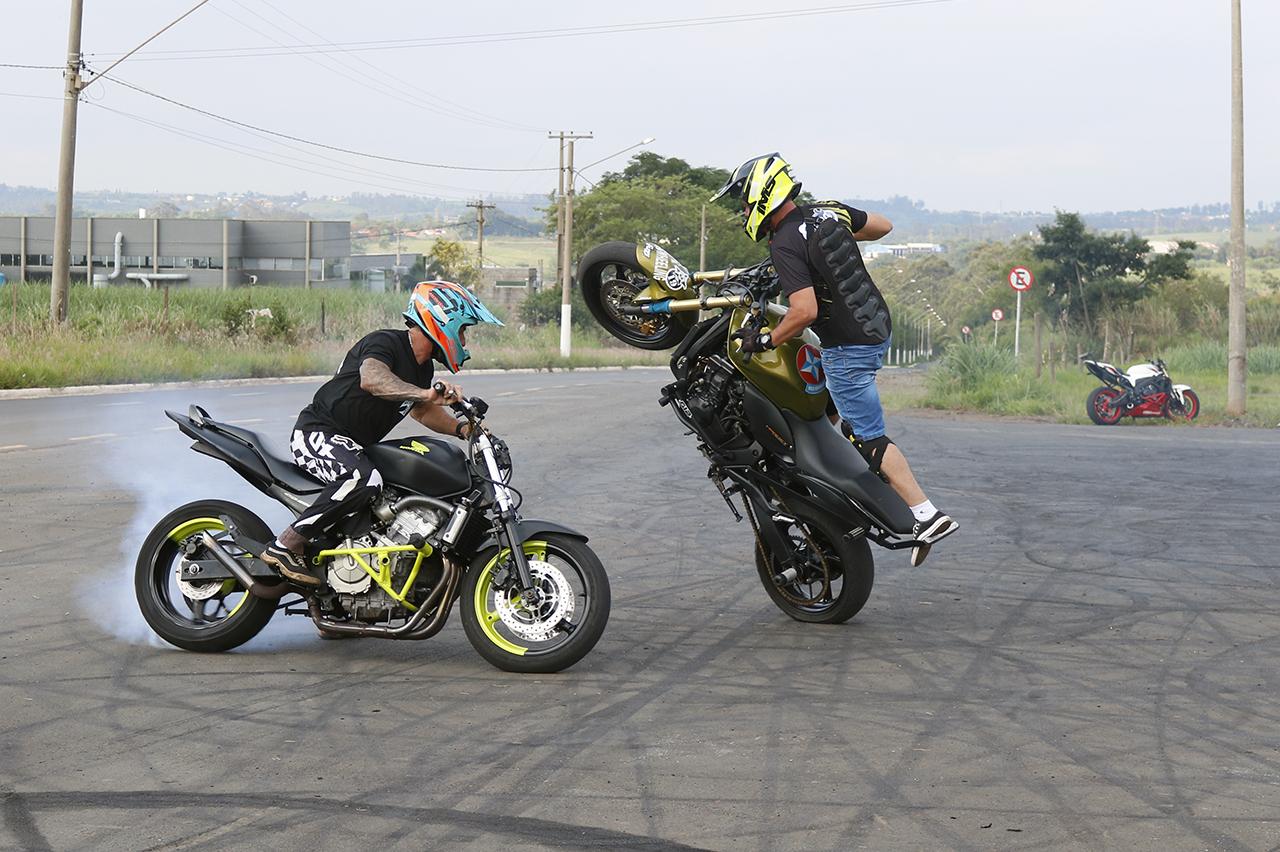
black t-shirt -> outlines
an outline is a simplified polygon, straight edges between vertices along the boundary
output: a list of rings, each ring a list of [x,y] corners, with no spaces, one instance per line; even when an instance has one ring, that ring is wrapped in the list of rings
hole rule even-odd
[[[778,275],[783,292],[787,295],[810,287],[814,288],[820,314],[812,326],[825,346],[881,344],[887,336],[868,332],[859,309],[869,303],[883,305],[884,300],[866,270],[855,244],[852,254],[856,270],[851,280],[844,282],[847,293],[832,292],[833,281],[818,268],[816,251],[816,224],[827,218],[835,218],[852,233],[862,230],[869,218],[866,212],[835,201],[825,201],[814,205],[800,205],[783,219],[771,235],[769,244],[771,261]]]
[[[375,397],[360,387],[360,367],[367,358],[374,358],[384,363],[402,380],[422,388],[431,388],[435,368],[431,359],[418,365],[407,331],[386,329],[373,332],[363,338],[349,350],[334,377],[319,388],[311,404],[302,410],[294,429],[344,435],[365,446],[382,440],[408,413],[415,403],[409,401],[394,401]]]

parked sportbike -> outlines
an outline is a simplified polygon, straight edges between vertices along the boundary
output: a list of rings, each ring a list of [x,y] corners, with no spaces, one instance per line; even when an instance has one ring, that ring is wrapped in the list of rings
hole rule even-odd
[[[1125,373],[1109,363],[1093,360],[1086,355],[1081,361],[1089,372],[1104,382],[1104,386],[1094,389],[1087,398],[1086,409],[1091,420],[1097,425],[1114,425],[1124,417],[1164,417],[1177,420],[1193,420],[1198,416],[1200,405],[1198,397],[1189,385],[1172,383],[1164,362],[1160,359],[1133,365]]]
[[[460,600],[465,635],[481,656],[498,668],[519,672],[555,672],[573,665],[590,651],[605,629],[610,607],[610,586],[603,567],[584,535],[554,522],[520,518],[520,493],[510,485],[513,464],[505,443],[481,426],[489,406],[476,397],[453,404],[454,411],[473,425],[466,453],[454,443],[423,436],[390,440],[364,448],[386,481],[379,500],[342,520],[306,550],[306,557],[322,571],[327,583],[317,591],[288,583],[257,558],[275,535],[262,520],[242,505],[208,499],[183,505],[162,519],[144,541],[137,561],[135,583],[140,608],[149,625],[165,640],[186,650],[212,652],[235,648],[260,632],[277,610],[310,617],[324,635],[422,640],[443,628],[455,603]],[[193,404],[187,415],[165,412],[194,443],[192,449],[226,463],[257,489],[299,514],[325,486],[288,459],[275,455],[256,433],[214,419]],[[279,602],[290,593],[302,596],[296,605]]]
[[[890,549],[913,547],[914,518],[909,508],[826,416],[828,400],[817,337],[810,332],[759,354],[743,353],[735,332],[775,324],[786,309],[772,302],[781,290],[775,272],[768,262],[746,268],[692,274],[659,245],[609,242],[590,250],[579,263],[579,279],[587,306],[603,327],[620,340],[643,349],[675,348],[670,365],[675,380],[662,389],[660,398],[691,431],[710,464],[708,475],[739,522],[745,514],[755,532],[755,566],[765,590],[781,611],[802,622],[839,623],[853,617],[867,601],[874,581],[874,563],[868,540]],[[713,316],[699,322],[699,311],[715,312]]]

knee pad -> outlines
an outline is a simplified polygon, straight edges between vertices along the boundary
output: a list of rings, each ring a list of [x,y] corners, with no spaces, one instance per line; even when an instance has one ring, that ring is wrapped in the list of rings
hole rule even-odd
[[[881,467],[883,459],[889,445],[893,443],[885,434],[878,437],[865,441],[854,436],[849,439],[864,458],[872,472],[883,478]]]

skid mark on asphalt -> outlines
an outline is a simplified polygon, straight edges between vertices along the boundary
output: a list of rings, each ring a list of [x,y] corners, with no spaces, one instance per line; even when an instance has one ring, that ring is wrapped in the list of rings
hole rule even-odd
[[[393,819],[406,823],[435,825],[461,830],[469,838],[496,836],[522,842],[561,846],[567,838],[585,847],[647,850],[695,850],[700,847],[603,828],[500,813],[487,813],[436,807],[402,806],[371,800],[284,796],[268,791],[235,794],[140,791],[97,792],[91,791],[23,793],[17,800],[24,813],[10,823],[10,803],[15,801],[14,793],[5,795],[5,822],[15,834],[29,826],[22,837],[33,837],[30,811],[120,810],[145,814],[163,810],[179,813],[196,805],[215,810],[247,810],[256,814],[265,809],[308,815],[315,821],[336,817],[346,822],[357,820],[367,822],[378,819]],[[47,844],[31,848],[49,849]]]

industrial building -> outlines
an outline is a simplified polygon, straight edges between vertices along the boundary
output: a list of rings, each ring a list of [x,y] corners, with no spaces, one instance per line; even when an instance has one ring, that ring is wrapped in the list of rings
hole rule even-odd
[[[257,283],[314,287],[348,287],[351,249],[350,222],[344,221],[142,218],[87,217],[73,219],[70,253],[72,281],[93,281],[95,286],[176,284],[227,288]],[[0,270],[11,280],[31,280],[52,277],[54,224],[53,217],[0,217]]]

